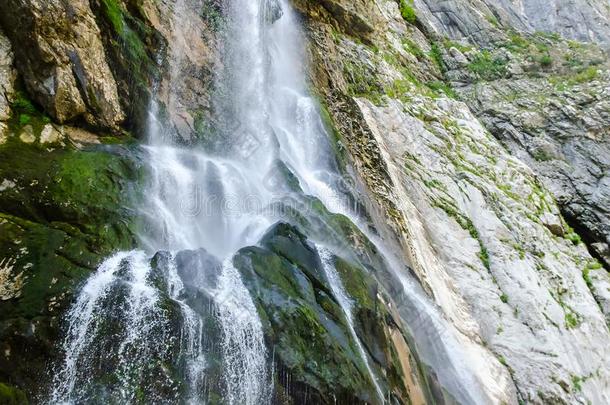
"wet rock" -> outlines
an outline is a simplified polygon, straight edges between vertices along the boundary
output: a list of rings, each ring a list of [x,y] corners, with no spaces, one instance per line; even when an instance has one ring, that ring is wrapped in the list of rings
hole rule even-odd
[[[9,266],[8,281],[14,287],[0,304],[0,380],[16,384],[31,399],[48,388],[49,380],[40,378],[59,354],[56,345],[59,341],[62,317],[71,300],[73,292],[106,255],[118,249],[131,249],[134,245],[134,238],[131,228],[132,217],[121,196],[130,195],[130,183],[136,179],[136,171],[128,159],[106,151],[91,151],[85,152],[58,148],[51,152],[44,151],[35,144],[29,145],[12,138],[0,147],[0,184],[12,183],[12,187],[0,187],[0,260],[4,275]]]
[[[338,401],[378,403],[378,398],[367,370],[347,325],[347,320],[330,287],[319,256],[316,250],[298,230],[292,226],[280,223],[270,229],[260,242],[260,247],[250,247],[240,250],[233,260],[253,298],[261,316],[269,351],[275,353],[275,360],[279,375],[276,384],[283,388],[275,395],[283,394],[298,402],[307,400],[324,403],[335,397]],[[380,384],[389,386],[394,395],[403,398],[408,395],[401,379],[404,372],[398,364],[390,364],[386,356],[390,356],[386,334],[385,318],[380,307],[376,307],[376,294],[367,287],[372,280],[363,274],[363,270],[343,262],[346,280],[351,283],[348,288],[359,308],[357,318],[365,322],[355,325],[364,343],[370,350],[377,365],[373,366],[380,377]]]
[[[487,395],[485,402],[543,402],[548,398],[587,398],[593,402],[607,402],[610,394],[605,388],[609,375],[592,376],[576,393],[570,375],[584,375],[605,368],[608,334],[606,325],[607,307],[605,298],[591,290],[583,277],[582,264],[593,259],[567,228],[569,240],[557,237],[565,223],[560,216],[570,204],[554,203],[558,194],[534,164],[530,166],[530,150],[549,153],[551,160],[540,155],[540,166],[554,161],[554,181],[578,184],[582,191],[566,188],[566,201],[581,201],[588,206],[574,207],[580,216],[592,215],[591,204],[602,207],[605,193],[603,162],[607,153],[594,151],[602,146],[606,130],[601,117],[605,117],[605,74],[586,72],[578,76],[591,91],[581,91],[576,83],[566,102],[557,97],[555,107],[547,107],[536,78],[556,68],[555,60],[566,60],[567,42],[515,37],[502,50],[485,52],[471,45],[509,40],[485,18],[485,6],[475,15],[461,2],[438,2],[430,16],[417,5],[418,21],[436,17],[445,25],[428,30],[470,40],[435,44],[438,58],[452,61],[425,59],[430,42],[400,20],[398,7],[387,3],[390,24],[376,26],[380,33],[374,48],[353,43],[349,37],[335,34],[325,19],[311,15],[307,21],[316,71],[312,79],[325,98],[335,125],[361,179],[373,197],[372,221],[388,240],[396,237],[405,257],[424,288],[463,337],[461,343],[488,371],[474,373]],[[451,69],[447,74],[464,103],[428,91],[425,71],[435,72],[435,65]],[[567,54],[582,61],[602,55],[593,46],[571,45],[581,51]],[[595,270],[599,280],[590,279],[593,291],[604,291],[603,272]],[[451,56],[451,46],[460,50],[469,61],[464,65]],[[570,155],[586,154],[592,162],[571,164]],[[592,126],[576,139],[570,130],[586,123]],[[523,55],[517,70],[507,71],[516,53]],[[554,74],[568,78],[564,64]],[[415,58],[402,56],[404,47]],[[580,179],[597,176],[597,182]],[[571,358],[558,362],[556,355]]]
[[[283,16],[283,11],[280,2],[277,0],[265,0],[264,4],[265,4],[264,10],[265,14],[265,19],[268,24],[272,24]]]
[[[216,258],[211,255],[204,249],[199,249],[194,251],[180,251],[176,256],[176,264],[178,272],[185,286],[192,288],[199,289],[209,292],[213,292],[217,286],[217,280],[222,270],[222,265]]]

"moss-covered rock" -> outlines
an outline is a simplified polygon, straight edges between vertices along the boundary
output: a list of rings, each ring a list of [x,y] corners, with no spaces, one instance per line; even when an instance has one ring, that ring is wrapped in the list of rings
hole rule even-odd
[[[0,378],[20,388],[31,397],[49,382],[39,377],[56,354],[54,347],[58,338],[59,316],[69,303],[74,289],[98,265],[105,255],[117,249],[132,248],[135,243],[131,213],[128,207],[132,184],[138,179],[138,167],[131,159],[129,150],[119,146],[108,147],[102,146],[87,151],[66,148],[47,151],[37,143],[25,144],[12,135],[0,148],[0,276],[2,283],[0,290],[0,338],[2,354],[0,358]]]
[[[240,250],[233,260],[253,298],[261,316],[268,346],[273,354],[276,371],[276,397],[299,403],[311,401],[318,403],[358,403],[362,402],[375,403],[379,401],[366,360],[370,364],[378,384],[394,399],[409,397],[401,362],[395,360],[395,351],[390,333],[398,328],[382,302],[378,300],[377,284],[364,268],[335,256],[335,266],[354,305],[354,329],[370,360],[362,358],[345,313],[334,294],[317,250],[297,228],[284,223],[277,223],[262,239],[259,247],[250,247]]]

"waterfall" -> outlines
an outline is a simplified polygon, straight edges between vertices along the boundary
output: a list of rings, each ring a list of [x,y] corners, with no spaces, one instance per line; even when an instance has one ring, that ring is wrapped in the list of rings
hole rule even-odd
[[[402,286],[386,285],[387,290],[397,291],[400,312],[406,322],[415,324],[413,333],[423,357],[455,398],[464,403],[481,403],[462,353],[449,327],[423,293],[416,289],[400,264],[395,264],[380,240],[370,233],[341,188],[342,179],[315,99],[308,93],[305,70],[304,41],[296,19],[286,0],[230,0],[226,6],[227,22],[222,70],[216,79],[219,96],[214,100],[224,141],[220,148],[206,149],[198,145],[187,147],[159,121],[157,100],[150,103],[148,143],[142,147],[148,170],[145,193],[139,212],[147,224],[139,236],[142,250],[120,252],[106,259],[81,289],[66,318],[67,330],[62,348],[65,357],[55,371],[51,403],[110,402],[133,402],[144,394],[159,401],[206,403],[210,384],[219,384],[227,404],[270,404],[272,392],[269,355],[257,309],[231,259],[240,248],[256,244],[268,228],[280,218],[268,208],[278,201],[297,194],[317,197],[329,210],[347,216],[385,255]],[[333,292],[344,313],[351,333],[382,403],[384,394],[353,324],[353,307],[331,262],[331,252],[321,248],[322,262]],[[177,34],[169,66],[172,80],[181,80],[181,49],[189,45]],[[186,1],[175,1],[175,26],[179,28],[186,11]],[[278,161],[298,180],[298,192],[278,170]],[[219,326],[217,341],[210,346],[210,318]],[[94,384],[88,378],[94,371],[106,377],[105,387]],[[209,381],[215,366],[223,371],[219,382]],[[178,358],[179,376],[171,372],[168,364]],[[162,265],[152,257],[158,252],[168,252]],[[192,262],[179,260],[180,252],[191,252]]]
[[[146,367],[150,356],[161,358],[166,356],[166,348],[163,342],[167,339],[167,324],[169,320],[163,311],[158,311],[159,295],[149,279],[151,269],[144,251],[119,252],[102,263],[96,273],[88,280],[67,316],[69,328],[62,346],[67,356],[54,378],[53,402],[83,402],[96,396],[88,382],[90,374],[110,364],[116,369],[117,390],[112,394],[124,401],[134,401],[138,386],[147,375]],[[120,342],[113,353],[104,353],[104,347],[111,339]],[[108,332],[108,339],[103,341],[96,339],[98,332]]]
[[[364,362],[370,377],[374,385],[380,401],[383,402],[385,397],[381,388],[378,382],[378,378],[372,368],[364,348],[354,328],[353,309],[353,304],[344,288],[342,281],[334,266],[332,254],[328,249],[318,246],[317,249],[319,253],[325,273],[329,281],[332,291],[340,305],[348,322],[349,330],[357,346],[360,355]]]

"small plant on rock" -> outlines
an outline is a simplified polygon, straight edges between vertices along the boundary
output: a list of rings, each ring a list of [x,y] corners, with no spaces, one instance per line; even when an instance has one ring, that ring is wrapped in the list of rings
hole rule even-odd
[[[415,11],[413,7],[413,0],[400,0],[400,11],[403,18],[404,19],[411,24],[413,24],[417,21],[417,17]]]

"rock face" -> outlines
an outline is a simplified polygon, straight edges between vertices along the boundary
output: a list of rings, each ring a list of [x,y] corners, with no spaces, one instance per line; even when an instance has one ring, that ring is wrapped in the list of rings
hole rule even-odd
[[[526,0],[515,2],[511,1],[465,0],[444,1],[434,0],[415,0],[415,5],[419,21],[435,32],[453,39],[466,39],[481,44],[487,44],[502,36],[506,28],[531,33],[538,32],[556,33],[566,38],[589,42],[601,42],[607,49],[610,45],[610,9],[604,0],[587,1],[583,0]]]
[[[419,404],[428,394],[416,390],[422,383],[421,376],[411,368],[406,342],[383,301],[377,302],[377,283],[365,270],[335,256],[333,263],[358,309],[356,313],[356,328],[370,360],[363,359],[343,311],[332,288],[317,251],[297,229],[286,224],[278,224],[270,230],[261,242],[261,247],[243,248],[234,259],[235,267],[240,270],[260,312],[269,346],[274,352],[277,371],[278,399],[283,396],[292,397],[296,403],[325,403],[329,401],[328,394],[332,392],[339,403],[381,403],[372,378],[381,386],[381,392],[390,396],[392,402],[404,402],[406,397]]]
[[[105,53],[100,36],[100,31],[87,1],[75,1],[68,4],[60,1],[16,1],[4,1],[0,7],[1,23],[5,32],[14,44],[20,44],[15,49],[17,63],[22,67],[21,73],[29,91],[37,102],[54,118],[60,123],[81,119],[92,125],[102,128],[116,129],[125,117],[120,105],[115,82],[105,57]]]
[[[376,218],[381,229],[384,222],[392,229],[422,284],[469,343],[480,350],[479,357],[490,354],[498,360],[485,360],[487,370],[478,375],[490,402],[572,403],[577,401],[608,402],[608,380],[607,271],[593,259],[563,219],[554,197],[564,204],[538,167],[543,181],[538,180],[534,171],[508,151],[523,158],[509,142],[508,150],[483,126],[500,115],[504,124],[500,128],[519,122],[506,106],[496,106],[494,117],[485,101],[512,86],[520,86],[514,97],[524,101],[539,88],[510,77],[511,71],[524,72],[533,65],[548,65],[546,58],[515,64],[459,43],[429,41],[416,27],[404,23],[394,2],[385,2],[371,15],[363,16],[377,32],[358,36],[338,35],[330,26],[342,26],[340,19],[317,18],[329,7],[319,1],[319,8],[301,7],[307,17],[314,71],[311,77],[321,91],[342,137],[341,141],[368,190],[375,198],[380,215]],[[606,127],[607,123],[604,76],[601,72],[598,79],[589,81],[590,93],[572,90],[572,99],[559,96],[541,113],[524,106],[523,118],[534,117],[524,125],[539,131],[532,143],[551,137],[562,151],[573,149],[572,157],[585,148],[597,157],[585,167],[598,166],[585,176],[599,188],[592,200],[584,196],[579,201],[603,214],[605,187],[592,179],[604,173]],[[504,81],[477,87],[468,85],[473,74],[489,79],[506,76]],[[583,70],[567,73],[564,67],[557,75],[589,82],[586,62]],[[446,73],[468,104],[450,99],[457,93],[440,80]],[[586,155],[574,159],[564,170],[583,188],[574,169]],[[549,128],[562,128],[573,136],[557,136]],[[484,118],[480,123],[468,106]],[[374,24],[382,15],[388,19],[382,24]],[[460,2],[448,2],[448,6],[460,7]],[[497,92],[485,91],[494,84]],[[521,151],[525,137],[519,136]],[[588,54],[602,55],[593,49]],[[579,142],[586,137],[591,143]]]
[[[0,121],[4,122],[9,120],[11,114],[10,109],[10,104],[12,100],[14,90],[15,72],[13,65],[13,55],[11,45],[8,39],[0,31]],[[2,130],[0,127],[0,137],[2,137]]]
[[[609,264],[608,249],[610,233],[608,170],[610,103],[608,99],[610,85],[607,58],[596,46],[563,41],[555,38],[536,36],[527,38],[516,35],[485,55],[473,49],[466,52],[470,61],[460,64],[448,53],[449,78],[463,99],[510,152],[524,161],[535,171],[557,200],[566,218],[590,245],[597,257]],[[483,66],[483,58],[496,64],[495,72]]]

